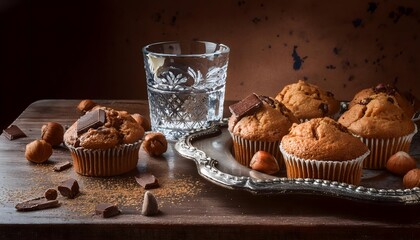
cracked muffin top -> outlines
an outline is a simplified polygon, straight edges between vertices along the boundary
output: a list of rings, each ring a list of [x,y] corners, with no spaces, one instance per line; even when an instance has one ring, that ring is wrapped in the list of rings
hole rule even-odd
[[[283,137],[281,144],[282,148],[288,153],[303,159],[307,159],[333,161],[342,161],[351,160],[361,156],[369,150],[366,145],[360,141],[360,139],[354,136],[343,126],[334,120],[328,117],[322,118],[315,118],[300,124],[293,124],[289,134]]]
[[[347,111],[337,121],[346,127],[354,134],[362,137],[373,138],[389,138],[400,137],[411,133],[415,130],[415,125],[411,119],[399,105],[395,98],[385,93],[377,93],[361,100]]]
[[[76,121],[64,134],[64,142],[68,145],[75,147],[81,147],[89,149],[107,149],[115,147],[122,144],[129,144],[141,140],[144,134],[144,130],[128,112],[124,111],[118,111],[107,107],[99,106],[87,112]]]
[[[381,83],[374,87],[364,89],[358,92],[349,103],[349,108],[350,108],[358,104],[366,98],[379,93],[386,93],[386,94],[394,97],[398,104],[405,112],[407,116],[411,118],[413,116],[415,112],[414,104],[414,99],[408,100],[410,99],[408,99],[402,95],[400,93],[396,88],[388,84],[383,84]]]
[[[283,103],[287,108],[291,110],[294,115],[302,121],[306,119],[316,118],[321,117],[327,116],[331,117],[339,111],[340,107],[340,103],[336,100],[331,92],[325,91],[321,89],[317,86],[312,84],[307,83],[304,81],[300,80],[296,83],[287,85],[279,92],[275,98],[279,101]]]
[[[233,134],[248,140],[277,141],[289,132],[289,130],[293,123],[299,122],[297,118],[283,104],[271,97],[254,95],[254,97],[259,104],[258,105],[253,112],[250,112],[239,118],[233,114],[229,119],[228,126],[228,130]]]

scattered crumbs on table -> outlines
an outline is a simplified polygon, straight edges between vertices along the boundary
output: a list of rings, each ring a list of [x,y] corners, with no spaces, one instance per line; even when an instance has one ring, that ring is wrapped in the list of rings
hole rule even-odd
[[[10,189],[0,188],[0,206],[11,204],[15,205],[17,203],[31,198],[35,198],[43,195],[48,188],[57,188],[61,182],[70,178],[76,179],[80,186],[80,192],[76,199],[71,199],[61,196],[57,198],[61,203],[61,207],[57,210],[64,215],[87,216],[94,216],[96,205],[102,202],[114,203],[122,208],[134,209],[140,213],[142,208],[143,201],[143,197],[146,191],[151,191],[159,202],[159,208],[167,206],[170,207],[180,205],[185,202],[188,202],[202,191],[204,184],[200,180],[195,180],[189,175],[179,174],[174,177],[160,176],[159,180],[160,184],[160,188],[154,189],[146,190],[139,185],[133,176],[129,176],[105,178],[86,177],[78,174],[73,171],[55,172],[51,172],[51,164],[41,164],[33,166],[33,174],[24,181],[28,184],[13,190]]]

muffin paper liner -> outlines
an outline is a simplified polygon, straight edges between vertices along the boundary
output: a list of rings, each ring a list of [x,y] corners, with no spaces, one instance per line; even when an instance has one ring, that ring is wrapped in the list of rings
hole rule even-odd
[[[73,161],[74,168],[77,173],[87,176],[104,177],[119,175],[133,170],[137,165],[139,152],[141,141],[130,144],[123,144],[114,148],[108,149],[87,149],[80,147],[75,148],[74,146],[67,145],[71,153]]]
[[[283,156],[286,168],[288,178],[304,178],[321,179],[334,181],[347,183],[357,185],[360,183],[363,166],[363,162],[365,158],[369,155],[370,151],[369,150],[358,158],[343,161],[323,160],[304,159],[300,158],[288,153],[283,149],[281,143],[279,148]]]
[[[409,152],[410,145],[413,137],[417,132],[417,127],[415,123],[415,128],[413,132],[407,135],[400,137],[386,139],[372,138],[366,138],[359,136],[360,140],[367,145],[371,152],[364,162],[363,167],[369,169],[384,169],[389,158],[398,151],[402,151]]]
[[[279,144],[280,144],[280,140],[276,141],[268,141],[248,140],[235,135],[231,134],[233,141],[233,151],[235,159],[241,164],[245,166],[249,167],[250,162],[254,154],[260,150],[266,151],[273,155],[276,159],[280,167],[282,166],[283,162],[281,153],[278,148]]]

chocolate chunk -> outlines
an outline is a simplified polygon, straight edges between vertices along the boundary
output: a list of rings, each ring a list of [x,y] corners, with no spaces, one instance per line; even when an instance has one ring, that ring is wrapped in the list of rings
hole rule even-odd
[[[48,200],[53,200],[57,199],[58,194],[57,190],[50,188],[51,189],[47,189],[44,194],[44,197]]]
[[[72,165],[73,164],[69,161],[65,161],[65,162],[58,163],[54,165],[53,169],[54,171],[59,172],[67,169],[71,167]]]
[[[82,134],[87,131],[88,131],[89,128],[93,128],[95,129],[105,124],[106,120],[106,112],[101,109],[97,109],[86,113],[85,115],[81,116],[77,122],[77,133],[78,135]]]
[[[326,103],[321,103],[318,108],[322,112],[323,116],[327,115],[328,111],[329,111],[328,106]]]
[[[144,197],[142,208],[142,212],[141,210],[142,215],[147,216],[152,216],[158,214],[159,210],[157,201],[155,197],[151,192],[147,191],[146,190]]]
[[[253,93],[242,100],[234,104],[229,106],[230,112],[238,119],[242,118],[244,116],[252,114],[262,105],[262,102],[260,98],[254,93]]]
[[[101,203],[97,205],[95,209],[95,213],[98,215],[100,215],[104,218],[108,218],[121,214],[121,211],[119,210],[117,206],[110,203]]]
[[[41,198],[37,198],[25,201],[17,204],[15,207],[17,210],[18,211],[32,211],[46,209],[50,208],[54,208],[60,206],[58,200],[49,200],[44,197],[39,197]]]
[[[139,184],[145,189],[150,189],[157,188],[159,187],[159,183],[157,178],[153,175],[149,173],[141,173],[143,174],[138,174],[135,178],[138,184]]]
[[[75,179],[71,178],[67,180],[61,183],[62,184],[58,186],[58,191],[64,196],[71,199],[75,198],[76,196],[79,192],[79,187],[78,183]]]
[[[363,99],[358,103],[361,105],[367,105],[372,99],[368,97],[369,98],[365,98]]]
[[[374,86],[373,91],[376,93],[381,93],[379,92],[385,93],[389,95],[395,95],[396,91],[397,91],[396,88],[388,84],[385,84],[382,83],[378,84],[375,88]]]
[[[3,135],[10,140],[18,139],[19,138],[26,137],[26,135],[19,127],[15,125],[11,125],[11,126],[3,130]]]

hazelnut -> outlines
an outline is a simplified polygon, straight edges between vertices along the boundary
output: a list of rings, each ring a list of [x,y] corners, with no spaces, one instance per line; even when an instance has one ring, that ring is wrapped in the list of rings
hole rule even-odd
[[[54,147],[59,145],[63,142],[64,130],[63,126],[61,124],[54,122],[49,122],[41,127],[41,139],[44,140],[50,144]]]
[[[91,109],[97,105],[96,103],[91,100],[87,99],[84,100],[83,100],[78,104],[77,108],[80,112],[84,113],[91,110]]]
[[[48,189],[47,189],[44,194],[44,197],[48,200],[53,200],[57,199],[58,193],[59,192],[55,189],[52,188]]]
[[[420,168],[416,168],[411,170],[403,176],[403,184],[405,188],[409,188],[420,187]]]
[[[48,159],[52,154],[52,147],[49,143],[44,140],[34,140],[34,141],[26,145],[25,155],[26,159],[32,162],[37,163],[42,163],[48,160]]]
[[[412,169],[416,168],[416,162],[414,158],[413,158],[407,153],[403,151],[399,151],[391,156],[388,160],[386,164],[386,169],[391,172],[395,174],[403,176],[404,175],[409,171]]]
[[[149,120],[142,115],[137,113],[135,113],[131,115],[143,128],[146,131],[150,131],[151,129],[151,125]]]
[[[159,156],[165,152],[167,151],[167,145],[168,145],[167,141],[165,137],[162,133],[156,132],[152,133],[149,133],[145,136],[144,141],[142,145],[144,150],[151,156]]]
[[[277,173],[280,169],[280,168],[277,161],[273,155],[265,151],[260,150],[254,154],[251,160],[250,165],[251,169],[268,174],[273,174]]]

